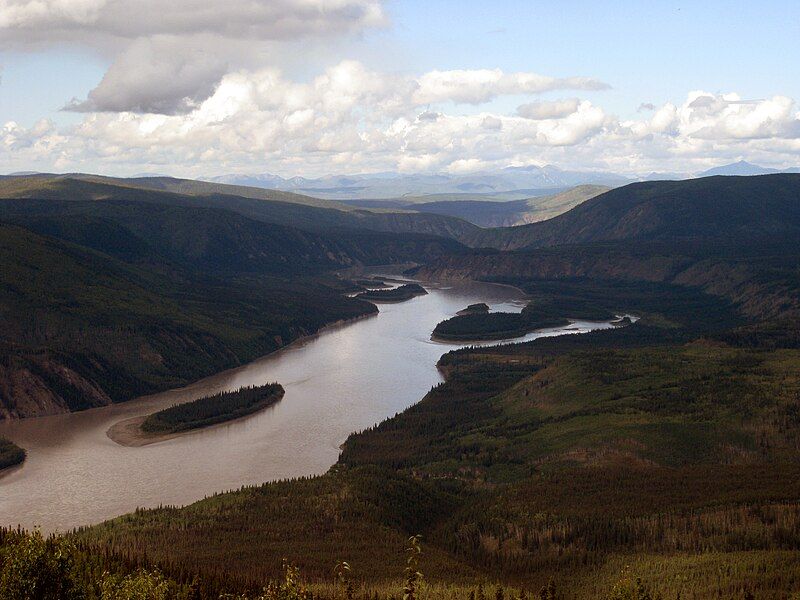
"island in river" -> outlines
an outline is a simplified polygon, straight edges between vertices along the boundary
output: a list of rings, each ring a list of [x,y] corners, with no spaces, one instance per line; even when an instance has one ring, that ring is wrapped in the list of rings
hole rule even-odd
[[[432,338],[441,341],[458,342],[496,340],[516,338],[541,329],[568,325],[572,319],[606,320],[615,316],[603,308],[593,306],[565,307],[557,303],[533,300],[520,313],[504,312],[489,312],[489,307],[484,304],[473,304],[460,311],[456,315],[437,324],[433,331]],[[567,316],[565,310],[576,313]]]
[[[412,283],[389,289],[384,289],[368,290],[357,295],[356,298],[374,302],[402,302],[418,296],[425,295],[429,292],[419,284]]]
[[[116,424],[109,429],[108,436],[121,445],[140,446],[171,438],[186,432],[234,420],[271,406],[281,400],[284,395],[284,388],[276,382],[263,385],[242,387],[237,390],[203,397],[193,401],[175,405],[149,415],[132,418]]]

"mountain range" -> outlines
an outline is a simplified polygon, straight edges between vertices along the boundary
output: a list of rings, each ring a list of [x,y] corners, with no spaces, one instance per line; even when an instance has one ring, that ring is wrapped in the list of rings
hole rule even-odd
[[[800,167],[780,170],[762,167],[744,161],[740,161],[698,173],[652,173],[639,177],[631,177],[603,171],[577,171],[563,170],[553,165],[509,167],[496,170],[463,174],[406,174],[390,172],[349,175],[330,175],[317,178],[294,177],[286,178],[271,174],[229,174],[207,178],[212,182],[281,190],[336,200],[385,200],[437,194],[470,194],[471,198],[456,198],[452,199],[515,200],[551,194],[556,190],[587,184],[615,187],[642,180],[670,180],[717,175],[753,175],[783,172],[800,172]]]

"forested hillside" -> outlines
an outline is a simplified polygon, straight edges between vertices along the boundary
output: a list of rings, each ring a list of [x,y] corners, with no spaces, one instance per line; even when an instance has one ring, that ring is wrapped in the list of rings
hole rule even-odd
[[[0,178],[0,234],[3,263],[1,301],[0,415],[7,417],[33,416],[102,405],[178,385],[242,363],[279,348],[329,323],[375,312],[373,305],[342,295],[355,289],[328,274],[332,270],[366,265],[423,262],[437,256],[456,254],[467,250],[450,237],[414,232],[461,226],[462,222],[435,216],[371,213],[291,194],[164,178],[124,180],[92,176],[42,176]]]
[[[527,249],[561,245],[626,240],[654,240],[665,241],[695,239],[716,239],[721,240],[765,238],[776,235],[800,234],[800,174],[778,174],[753,177],[712,177],[679,181],[658,181],[637,183],[614,189],[591,199],[563,214],[543,222],[520,227],[491,229],[472,233],[464,238],[471,246],[496,248],[506,250]]]
[[[19,227],[0,224],[0,287],[2,362],[0,366],[0,395],[3,416],[30,416],[88,408],[179,385],[270,352],[330,322],[375,312],[374,305],[342,296],[341,282],[329,277],[283,279],[265,276],[222,280],[196,276],[158,264],[154,269],[128,264],[96,251],[39,235]]]
[[[383,211],[355,210],[342,204],[289,193],[165,178],[147,179],[116,179],[82,175],[48,176],[0,177],[0,199],[20,199],[86,201],[129,201],[195,208],[222,208],[259,221],[317,231],[333,228],[364,229],[388,232],[429,234],[458,238],[478,228],[465,221],[451,217],[405,211]]]

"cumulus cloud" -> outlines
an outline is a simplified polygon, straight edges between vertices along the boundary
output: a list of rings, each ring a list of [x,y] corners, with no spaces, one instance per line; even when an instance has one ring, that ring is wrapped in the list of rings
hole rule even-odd
[[[712,140],[743,139],[794,138],[800,137],[800,123],[795,102],[790,98],[783,96],[777,96],[768,99],[747,101],[743,100],[736,94],[714,95],[701,92],[692,92],[680,111],[681,129],[688,135],[695,138]]]
[[[93,49],[107,57],[112,63],[101,83],[85,99],[72,101],[67,108],[79,111],[123,111],[172,113],[186,112],[208,97],[226,72],[254,64],[255,57],[273,54],[278,44],[313,38],[328,39],[360,33],[367,29],[383,26],[387,20],[379,0],[169,0],[0,0],[0,48],[35,49],[54,44],[70,44]]]
[[[82,101],[72,101],[64,108],[79,112],[111,111],[118,112],[131,111],[169,114],[189,111],[210,96],[218,82],[227,71],[229,64],[224,55],[209,53],[202,43],[191,43],[172,37],[159,36],[134,41],[112,64],[97,87],[90,91],[88,98]]]
[[[565,117],[577,111],[581,100],[575,98],[569,99],[545,102],[537,102],[520,105],[517,110],[517,114],[524,118],[536,120],[559,118]]]
[[[608,89],[608,85],[595,79],[581,77],[555,78],[528,72],[504,73],[501,69],[468,70],[432,71],[421,76],[418,81],[418,87],[413,99],[421,104],[444,102],[451,102],[469,104],[480,104],[488,102],[500,95],[535,94],[556,90],[601,90]]]
[[[4,0],[0,5],[0,30],[5,30],[6,41],[45,39],[49,41],[82,39],[100,36],[134,39],[156,35],[216,34],[228,38],[269,39],[283,39],[291,37],[359,31],[365,28],[384,25],[386,18],[379,0],[227,0],[223,2],[210,2],[206,0],[137,0],[133,2],[129,0]]]
[[[602,169],[631,173],[664,170],[690,171],[743,157],[770,165],[796,165],[800,160],[800,114],[794,101],[782,96],[744,103],[738,96],[692,92],[681,102],[657,106],[643,118],[625,122],[589,100],[563,100],[536,103],[508,115],[496,110],[431,109],[418,94],[424,76],[404,76],[373,71],[357,61],[342,61],[306,81],[295,81],[277,68],[240,69],[224,74],[206,99],[194,99],[178,87],[173,94],[189,98],[187,111],[168,114],[125,112],[89,112],[78,124],[59,128],[45,120],[28,129],[12,122],[0,127],[0,172],[27,169],[124,172],[163,171],[190,176],[230,171],[276,171],[285,175],[382,170],[463,172],[515,164],[557,164],[565,168]]]

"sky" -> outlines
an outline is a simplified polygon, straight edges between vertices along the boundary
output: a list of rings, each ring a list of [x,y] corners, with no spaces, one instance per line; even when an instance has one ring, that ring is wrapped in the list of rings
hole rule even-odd
[[[627,175],[692,173],[740,159],[777,168],[800,166],[800,3],[794,1],[643,1],[307,0],[0,0],[0,173],[20,171],[95,172],[120,176],[148,172],[195,177],[232,173],[273,173],[287,177],[386,171],[464,173],[525,165],[552,165],[571,170],[610,171]]]

